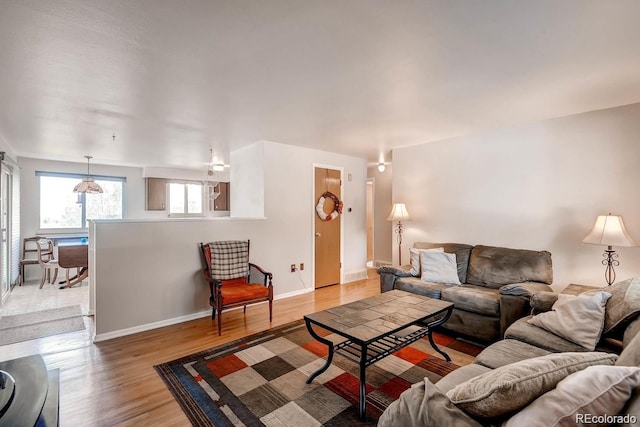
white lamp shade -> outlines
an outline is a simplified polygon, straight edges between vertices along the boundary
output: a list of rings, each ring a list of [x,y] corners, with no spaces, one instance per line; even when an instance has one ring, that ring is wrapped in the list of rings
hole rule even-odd
[[[583,243],[613,246],[637,246],[636,242],[631,237],[626,230],[621,216],[613,215],[600,215],[597,219],[592,231],[583,239]]]
[[[382,173],[383,172],[385,171],[386,167],[386,166],[383,162],[379,162],[377,167],[378,171]]]
[[[390,214],[386,220],[393,221],[410,221],[411,219],[409,214],[404,203],[395,203]]]

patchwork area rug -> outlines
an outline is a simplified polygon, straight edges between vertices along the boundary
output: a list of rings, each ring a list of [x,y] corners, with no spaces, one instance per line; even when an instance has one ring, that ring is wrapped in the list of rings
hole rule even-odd
[[[332,366],[310,384],[306,384],[307,377],[324,364],[328,349],[309,335],[302,319],[228,344],[154,367],[194,426],[301,426],[375,425],[383,410],[412,384],[429,377],[433,383],[460,366],[436,356],[427,339],[422,339],[367,368],[367,422],[361,422],[358,417],[359,371],[357,364],[335,353]],[[434,333],[435,340],[447,353],[451,350],[474,356],[481,351],[480,347]],[[337,337],[326,331],[325,336],[335,341]]]
[[[49,309],[16,315],[4,316],[0,317],[0,345],[6,345],[38,338],[86,329],[85,326],[80,305]]]

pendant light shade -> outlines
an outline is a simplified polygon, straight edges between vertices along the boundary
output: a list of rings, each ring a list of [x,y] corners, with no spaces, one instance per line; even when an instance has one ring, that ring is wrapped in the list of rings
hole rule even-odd
[[[90,176],[89,170],[89,163],[92,156],[84,156],[87,160],[87,176],[79,183],[74,187],[73,192],[78,193],[87,193],[91,194],[98,193],[103,193],[103,189],[95,182],[94,178]]]

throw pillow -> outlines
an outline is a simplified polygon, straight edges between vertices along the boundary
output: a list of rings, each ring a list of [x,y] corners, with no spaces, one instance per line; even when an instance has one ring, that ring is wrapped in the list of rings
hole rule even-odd
[[[607,303],[604,325],[604,334],[611,334],[618,330],[622,330],[632,321],[637,317],[640,312],[640,277],[638,277],[615,283],[606,289],[612,296]]]
[[[481,417],[500,417],[514,412],[527,405],[541,395],[554,388],[557,383],[572,373],[593,365],[611,365],[617,360],[617,355],[599,352],[568,352],[564,353],[556,353],[525,360],[500,367],[471,379],[450,390],[447,395],[454,404],[470,414]]]
[[[573,373],[558,383],[555,389],[548,392],[541,396],[502,425],[506,427],[533,426],[547,427],[560,425],[565,426],[591,424],[587,417],[614,416],[622,411],[634,390],[640,383],[640,368],[636,367],[601,366],[591,366],[579,372]],[[599,424],[610,425],[618,422],[612,419]]]
[[[612,294],[602,291],[591,293],[586,293],[574,296],[560,294],[557,301],[553,305],[551,311],[540,313],[527,321],[532,324],[581,346],[590,351],[594,350],[600,338],[602,332],[605,313],[605,304]]]
[[[444,248],[422,249],[410,248],[410,258],[411,264],[410,275],[417,277],[421,275],[420,254],[423,252],[444,252]]]
[[[479,423],[474,420],[453,404],[427,377],[423,382],[415,384],[409,389],[402,393],[398,399],[391,403],[379,418],[377,426],[382,427],[411,426],[468,427],[480,427]]]
[[[431,282],[457,285],[461,284],[457,272],[456,256],[453,254],[442,252],[423,252],[420,256],[422,273],[421,280]]]

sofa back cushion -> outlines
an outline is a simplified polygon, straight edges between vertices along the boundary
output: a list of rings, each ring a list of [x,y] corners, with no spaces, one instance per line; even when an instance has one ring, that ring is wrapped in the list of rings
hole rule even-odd
[[[473,245],[454,243],[442,243],[420,242],[414,243],[414,248],[419,249],[424,249],[443,248],[445,253],[452,253],[456,255],[457,271],[459,279],[461,283],[466,283],[469,260]]]
[[[477,245],[471,251],[466,281],[471,284],[493,288],[499,288],[503,285],[530,281],[551,284],[553,279],[551,255],[549,251],[537,251]]]

